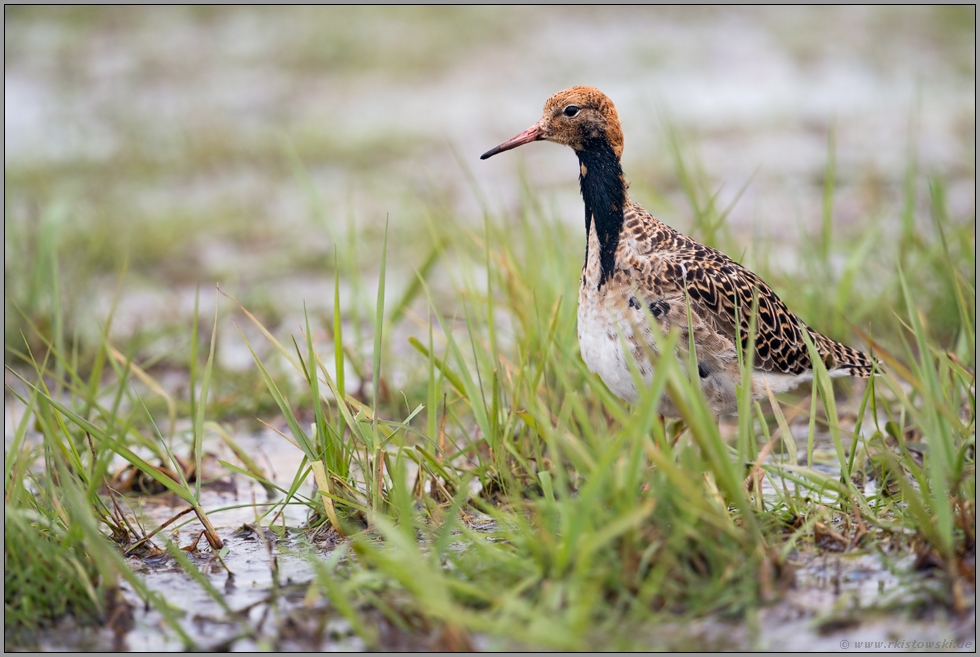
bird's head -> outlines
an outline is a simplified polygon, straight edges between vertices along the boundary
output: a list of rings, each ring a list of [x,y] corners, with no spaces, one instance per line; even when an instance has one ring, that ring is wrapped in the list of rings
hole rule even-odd
[[[545,140],[569,146],[578,152],[600,147],[605,142],[611,147],[617,158],[621,157],[623,149],[623,136],[616,109],[611,100],[595,88],[583,86],[576,86],[554,94],[545,103],[543,115],[539,122],[518,135],[483,154],[480,159],[486,159],[496,154],[533,141]]]

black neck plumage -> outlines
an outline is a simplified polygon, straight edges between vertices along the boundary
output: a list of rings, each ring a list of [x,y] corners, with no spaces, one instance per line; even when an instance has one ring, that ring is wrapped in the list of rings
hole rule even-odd
[[[626,184],[619,159],[607,140],[602,136],[585,142],[583,149],[576,151],[581,165],[580,186],[585,205],[586,235],[587,240],[586,257],[588,261],[588,239],[594,219],[600,248],[600,288],[615,270],[615,257],[623,224],[623,209],[626,202]]]

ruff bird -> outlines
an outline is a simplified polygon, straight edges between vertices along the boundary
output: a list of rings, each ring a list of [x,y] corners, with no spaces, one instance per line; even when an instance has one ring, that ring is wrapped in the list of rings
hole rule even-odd
[[[624,139],[616,109],[610,99],[593,87],[577,86],[557,93],[546,101],[542,118],[527,130],[481,155],[481,160],[533,141],[548,141],[570,146],[578,157],[587,242],[578,300],[578,335],[583,362],[620,398],[634,404],[640,393],[628,359],[632,360],[644,385],[652,380],[658,341],[652,331],[666,332],[673,328],[680,332],[676,355],[684,365],[689,361],[688,346],[693,332],[698,374],[708,404],[716,414],[737,412],[736,385],[741,383],[736,340],[747,350],[754,297],[759,296],[752,380],[752,398],[765,398],[767,385],[775,393],[787,391],[813,378],[812,364],[803,333],[811,340],[832,377],[870,377],[875,365],[867,355],[816,332],[801,321],[762,279],[718,250],[702,244],[659,221],[627,196],[628,185],[621,167]],[[669,396],[663,396],[658,410],[662,416],[679,417],[679,412]]]

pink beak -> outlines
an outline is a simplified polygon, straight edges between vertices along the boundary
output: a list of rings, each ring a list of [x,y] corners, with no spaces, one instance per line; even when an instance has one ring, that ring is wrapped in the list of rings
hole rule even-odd
[[[480,159],[484,160],[492,156],[530,142],[544,139],[545,133],[539,123],[529,128],[523,132],[481,155]]]

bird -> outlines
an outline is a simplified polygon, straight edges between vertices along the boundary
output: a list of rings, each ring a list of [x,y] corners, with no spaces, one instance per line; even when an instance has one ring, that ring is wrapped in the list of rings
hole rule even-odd
[[[820,334],[800,320],[759,276],[718,250],[697,241],[663,223],[630,198],[621,162],[625,139],[615,106],[607,96],[593,87],[575,86],[555,94],[546,101],[541,119],[525,131],[482,154],[481,161],[533,141],[548,141],[571,147],[578,158],[580,189],[584,202],[587,241],[579,291],[577,315],[580,352],[585,363],[616,396],[631,404],[637,402],[641,393],[634,368],[644,386],[651,383],[661,341],[653,332],[679,331],[675,355],[684,368],[693,334],[698,378],[709,408],[717,415],[737,413],[737,386],[741,386],[738,345],[745,354],[750,344],[750,320],[758,295],[751,389],[753,400],[788,391],[813,378],[813,368],[804,332],[814,346],[831,377],[870,377],[879,364],[866,354]],[[658,413],[666,418],[682,417],[676,402],[666,393],[659,402]]]

